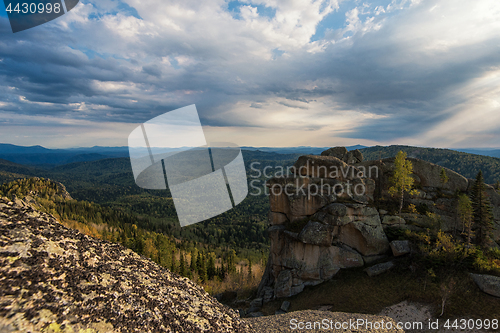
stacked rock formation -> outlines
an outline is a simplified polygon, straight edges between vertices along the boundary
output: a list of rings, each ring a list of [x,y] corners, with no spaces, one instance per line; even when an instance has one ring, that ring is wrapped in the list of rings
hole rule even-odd
[[[0,332],[210,332],[251,332],[249,325],[241,321],[236,312],[219,303],[193,282],[163,269],[147,258],[142,257],[119,245],[95,239],[65,227],[58,223],[53,216],[35,210],[23,201],[12,202],[5,198],[0,199]]]
[[[413,165],[413,177],[415,181],[414,187],[417,193],[405,197],[405,202],[421,209],[420,213],[402,213],[400,217],[387,215],[388,211],[380,210],[383,225],[420,231],[429,227],[429,220],[423,211],[428,211],[437,215],[440,229],[444,231],[461,230],[457,213],[458,198],[457,194],[462,193],[469,194],[476,180],[467,178],[453,171],[431,163],[415,158],[407,158]],[[379,175],[369,174],[376,183],[376,190],[375,195],[385,199],[390,199],[388,192],[390,185],[389,179],[394,169],[394,157],[375,161],[366,161],[356,164],[357,167],[376,167]],[[493,233],[493,240],[500,241],[500,194],[490,185],[486,185],[486,191],[492,206],[494,228]],[[440,173],[444,169],[448,178],[447,182],[441,182]]]
[[[299,157],[293,168],[294,175],[274,178],[268,181],[270,206],[269,221],[270,253],[267,266],[258,293],[264,302],[274,298],[289,297],[302,291],[305,286],[318,284],[332,278],[340,269],[367,265],[390,255],[399,256],[410,252],[408,243],[389,244],[384,230],[389,227],[405,228],[413,230],[425,230],[432,222],[426,214],[410,213],[401,216],[389,215],[389,211],[375,206],[374,197],[391,201],[388,191],[391,176],[394,169],[394,158],[375,161],[364,161],[360,151],[349,152],[343,147],[335,147],[323,152],[321,156],[309,155]],[[418,194],[404,198],[409,203],[437,214],[441,229],[447,231],[457,228],[457,192],[467,192],[474,182],[446,168],[448,182],[444,183],[439,180],[442,167],[417,159],[408,159],[413,163],[415,183]],[[488,188],[496,226],[493,238],[500,239],[500,195],[492,189]],[[391,261],[366,271],[370,275],[375,275],[394,266]]]

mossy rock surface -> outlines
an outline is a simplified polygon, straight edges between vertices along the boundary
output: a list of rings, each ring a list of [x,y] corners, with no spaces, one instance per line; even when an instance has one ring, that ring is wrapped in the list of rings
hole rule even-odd
[[[147,258],[143,257],[120,245],[98,240],[63,226],[53,216],[34,210],[29,204],[21,205],[0,197],[0,332],[61,332],[65,333],[134,332],[251,332],[251,327],[240,319],[236,312],[219,303],[200,287],[189,280],[162,268]]]

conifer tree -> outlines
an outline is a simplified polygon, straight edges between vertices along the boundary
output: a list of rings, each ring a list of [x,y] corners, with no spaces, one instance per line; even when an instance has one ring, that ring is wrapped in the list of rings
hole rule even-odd
[[[200,273],[202,262],[202,254],[200,251],[197,256],[196,263],[196,271],[199,275]]]
[[[477,229],[476,240],[477,238],[477,243],[483,246],[486,245],[490,237],[491,232],[493,228],[493,215],[490,201],[486,193],[486,188],[482,172],[480,170],[476,177],[476,180],[471,191],[471,197],[473,212],[473,220]]]
[[[235,273],[236,271],[236,253],[234,249],[230,249],[232,250],[229,250],[228,259],[228,268],[227,266],[228,273]]]
[[[176,266],[175,253],[175,249],[172,249],[171,256],[172,261],[171,262],[171,269],[170,269],[172,273],[175,273],[176,271]]]
[[[252,262],[249,258],[248,262],[249,260],[248,269],[248,280],[251,281],[253,280],[252,266]]]
[[[462,234],[466,237],[467,241],[467,245],[469,248],[473,234],[472,228],[473,222],[472,216],[473,214],[472,203],[469,197],[465,194],[461,194],[458,201],[458,213],[459,219],[462,224]]]
[[[213,279],[216,274],[215,262],[213,253],[210,253],[209,256],[207,270],[207,274],[208,280],[213,280]]]
[[[200,262],[199,275],[200,282],[204,282],[207,281],[207,273],[205,261],[205,255],[202,253],[201,252],[198,256],[198,258],[202,257],[201,258]]]
[[[179,270],[179,274],[182,276],[186,276],[186,267],[184,253],[181,253],[180,257]]]
[[[196,272],[197,270],[197,265],[196,267],[197,259],[197,250],[195,249],[191,252],[191,256],[190,269],[192,272]]]

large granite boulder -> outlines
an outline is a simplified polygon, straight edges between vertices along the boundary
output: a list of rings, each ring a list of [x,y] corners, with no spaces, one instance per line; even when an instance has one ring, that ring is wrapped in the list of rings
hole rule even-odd
[[[374,276],[379,275],[388,271],[394,267],[395,266],[394,262],[390,261],[388,262],[382,263],[371,266],[365,269],[366,274],[371,277]]]
[[[364,178],[356,178],[352,180],[342,181],[335,179],[312,178],[306,177],[277,177],[269,180],[267,184],[269,191],[270,208],[271,212],[285,214],[288,221],[296,221],[312,215],[328,204],[340,200],[348,201],[366,204],[373,200],[373,195],[375,187],[375,183],[373,180]],[[272,224],[278,224],[282,222],[272,222]],[[273,216],[273,219],[279,217]]]
[[[410,253],[411,250],[409,241],[407,240],[395,240],[390,243],[390,245],[391,249],[394,256],[396,257],[404,255]]]
[[[489,275],[473,274],[471,273],[470,275],[473,280],[483,292],[496,297],[500,297],[500,277]]]
[[[298,235],[298,239],[304,243],[323,246],[331,246],[333,238],[334,226],[329,225],[318,222],[309,221],[308,223],[301,231]]]
[[[53,216],[37,211],[26,205],[18,205],[4,198],[0,198],[0,332],[7,332],[209,332],[252,332],[251,327],[239,319],[239,314],[218,302],[197,285],[188,279],[172,273],[149,260],[120,245],[95,239],[59,224]]]
[[[339,234],[338,239],[339,242],[348,246],[356,250],[364,256],[368,256],[380,254],[387,252],[389,249],[389,243],[386,235],[379,220],[379,225],[370,225],[363,222],[353,222],[342,227]]]

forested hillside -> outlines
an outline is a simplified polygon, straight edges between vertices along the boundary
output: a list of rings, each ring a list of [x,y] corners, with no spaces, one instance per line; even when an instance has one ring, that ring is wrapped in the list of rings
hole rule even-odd
[[[30,177],[44,177],[63,183],[74,199],[94,203],[106,208],[119,210],[138,217],[137,225],[145,230],[169,235],[179,239],[199,242],[216,246],[234,248],[237,252],[248,251],[257,253],[266,252],[269,244],[266,232],[267,215],[269,208],[268,198],[263,194],[255,196],[255,187],[248,188],[251,194],[234,209],[211,219],[184,228],[180,228],[169,191],[145,190],[135,185],[129,158],[113,158],[94,161],[80,162],[63,165],[48,170],[16,164],[5,160],[0,160],[0,184],[16,179]],[[486,182],[493,183],[500,178],[500,159],[443,149],[423,148],[403,146],[378,147],[361,149],[366,161],[393,156],[400,150],[406,151],[410,157],[420,158],[456,171],[470,178],[474,178],[478,170],[482,169]],[[252,151],[243,150],[248,179],[263,190],[266,178],[254,170],[262,171],[266,167],[276,170],[279,166],[291,166],[297,160],[298,154],[280,154],[272,152]]]
[[[235,246],[231,247],[215,245],[197,241],[191,233],[187,233],[188,237],[184,237],[180,239],[168,234],[152,231],[149,218],[145,218],[116,207],[102,206],[91,202],[68,199],[60,185],[52,181],[41,178],[28,178],[7,183],[0,186],[0,195],[13,199],[20,198],[39,209],[53,215],[66,226],[80,231],[97,238],[121,244],[140,254],[147,256],[157,263],[183,276],[188,277],[205,286],[207,291],[214,293],[229,289],[253,288],[260,278],[268,252],[256,250],[246,250]]]
[[[408,157],[418,158],[450,169],[468,178],[474,179],[480,169],[482,170],[486,183],[493,184],[500,180],[500,158],[471,154],[447,149],[429,148],[395,145],[386,147],[380,146],[365,148],[360,150],[364,156],[364,160],[376,160],[382,158],[394,157],[400,151],[406,152]]]

